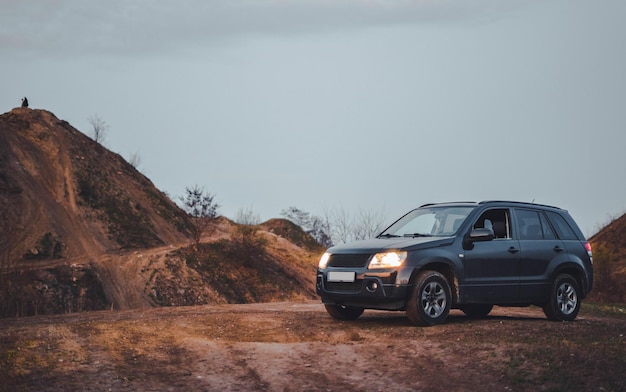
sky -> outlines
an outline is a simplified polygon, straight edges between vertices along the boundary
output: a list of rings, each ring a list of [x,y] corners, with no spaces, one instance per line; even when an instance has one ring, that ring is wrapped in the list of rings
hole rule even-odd
[[[626,3],[622,0],[301,0],[109,0],[0,0],[0,114],[20,105],[22,96],[28,96],[31,108],[48,110],[86,134],[91,135],[90,117],[99,116],[109,126],[103,145],[126,158],[139,157],[138,169],[174,200],[185,194],[185,188],[197,185],[214,195],[222,215],[233,218],[242,210],[255,212],[262,221],[277,217],[291,205],[316,215],[339,209],[355,214],[362,210],[384,214],[390,222],[423,203],[451,201],[506,199],[554,205],[569,210],[587,237],[626,211],[625,149],[626,143]]]

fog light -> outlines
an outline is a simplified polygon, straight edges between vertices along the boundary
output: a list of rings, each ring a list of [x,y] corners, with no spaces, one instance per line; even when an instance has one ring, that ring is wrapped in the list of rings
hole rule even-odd
[[[375,281],[369,281],[367,285],[367,290],[371,292],[372,292],[376,291],[378,287],[378,283]]]

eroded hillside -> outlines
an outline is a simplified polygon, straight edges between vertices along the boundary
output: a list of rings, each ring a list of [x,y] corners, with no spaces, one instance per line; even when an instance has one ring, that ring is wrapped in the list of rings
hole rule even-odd
[[[591,294],[591,298],[596,301],[603,302],[621,303],[626,302],[626,287],[623,282],[626,282],[626,213],[607,225],[589,239],[592,246],[594,257],[594,288]]]
[[[190,222],[185,214],[144,176],[117,154],[111,152],[47,111],[18,108],[0,116],[0,214],[3,224],[0,228],[1,245],[3,257],[12,261],[23,259],[67,258],[96,256],[103,252],[127,248],[151,247],[184,241],[190,234]]]
[[[224,218],[216,219],[198,247],[191,245],[192,222],[182,210],[123,158],[105,148],[48,111],[18,108],[0,116],[0,275],[0,315],[7,316],[58,313],[105,309],[130,309],[157,306],[192,305],[304,299],[314,298],[315,266],[321,250],[310,236],[288,221],[272,220],[258,226],[238,225]]]

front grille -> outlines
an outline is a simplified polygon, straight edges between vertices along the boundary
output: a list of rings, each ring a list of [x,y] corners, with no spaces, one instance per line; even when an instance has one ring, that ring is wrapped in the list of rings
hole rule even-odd
[[[369,259],[371,255],[369,254],[331,254],[327,266],[332,267],[364,267]]]
[[[326,289],[329,291],[333,291],[337,292],[340,291],[353,292],[357,292],[361,291],[363,285],[363,281],[357,281],[353,282],[326,282]]]

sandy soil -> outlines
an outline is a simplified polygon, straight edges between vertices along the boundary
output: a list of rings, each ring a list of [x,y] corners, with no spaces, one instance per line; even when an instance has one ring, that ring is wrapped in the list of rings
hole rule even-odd
[[[572,323],[548,322],[539,308],[497,308],[484,320],[471,319],[454,310],[445,325],[428,328],[411,326],[403,313],[368,311],[357,321],[341,322],[331,319],[318,301],[303,303],[281,303],[158,308],[127,311],[108,311],[0,320],[0,390],[171,391],[473,391],[578,390],[617,391],[626,389],[626,320],[593,317],[583,313]]]

